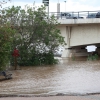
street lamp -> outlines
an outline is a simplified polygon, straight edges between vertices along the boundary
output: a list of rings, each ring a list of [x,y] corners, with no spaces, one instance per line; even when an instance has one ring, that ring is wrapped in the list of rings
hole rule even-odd
[[[1,2],[0,0],[0,6],[2,9],[2,4],[6,4],[8,2],[6,0],[2,0]],[[7,0],[10,1],[12,0]]]
[[[45,6],[49,6],[49,0],[43,0],[42,3],[44,3]]]
[[[66,11],[66,1],[64,1],[65,3],[65,13]]]
[[[49,0],[42,0],[42,4],[43,2],[45,6],[48,6],[48,19],[49,17]]]

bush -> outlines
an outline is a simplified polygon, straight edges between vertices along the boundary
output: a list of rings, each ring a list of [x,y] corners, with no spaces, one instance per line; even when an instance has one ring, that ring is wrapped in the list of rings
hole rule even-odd
[[[58,60],[54,59],[54,54],[52,52],[44,53],[37,53],[36,51],[32,54],[31,55],[32,56],[27,57],[23,56],[22,58],[18,58],[18,64],[21,66],[33,66],[44,65],[48,65],[57,64],[58,62]],[[31,54],[27,54],[29,55]]]
[[[6,66],[10,60],[9,58],[10,56],[11,45],[12,39],[12,35],[14,32],[11,28],[7,26],[8,27],[3,26],[5,27],[0,27],[0,70],[4,70]]]
[[[87,59],[87,60],[91,61],[98,60],[99,56],[96,54],[92,55],[89,55]]]

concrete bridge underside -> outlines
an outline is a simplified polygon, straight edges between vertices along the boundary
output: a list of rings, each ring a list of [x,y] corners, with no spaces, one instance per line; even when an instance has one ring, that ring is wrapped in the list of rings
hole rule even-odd
[[[65,47],[65,49],[62,55],[62,57],[71,57],[73,53],[74,54],[77,56],[87,56],[88,54],[86,48],[85,50],[86,46],[90,45],[94,45],[97,46],[96,52],[97,51],[100,55],[100,49],[99,51],[100,45],[100,20],[99,18],[95,18],[93,19],[70,19],[64,20],[66,21],[62,20],[62,22],[60,19],[60,23],[61,23],[58,27],[60,30],[63,37],[65,37],[65,41],[67,44]],[[68,20],[68,23],[67,21]]]

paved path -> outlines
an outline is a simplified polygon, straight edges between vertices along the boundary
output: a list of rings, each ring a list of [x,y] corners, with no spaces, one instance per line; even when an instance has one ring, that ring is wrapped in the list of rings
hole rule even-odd
[[[0,98],[0,100],[100,100],[100,95],[91,95],[87,96],[57,96],[43,97],[4,97]]]

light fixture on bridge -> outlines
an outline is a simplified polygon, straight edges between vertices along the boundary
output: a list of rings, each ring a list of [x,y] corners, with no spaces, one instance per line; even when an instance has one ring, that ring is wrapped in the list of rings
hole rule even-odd
[[[96,48],[98,48],[94,45],[90,45],[86,47],[86,48],[88,52],[92,52],[96,51]]]

